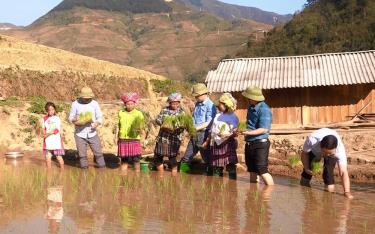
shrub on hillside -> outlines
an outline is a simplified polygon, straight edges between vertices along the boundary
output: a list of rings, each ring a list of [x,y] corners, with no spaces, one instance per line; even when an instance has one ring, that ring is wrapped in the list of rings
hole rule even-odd
[[[169,80],[160,80],[152,79],[151,82],[154,91],[158,93],[161,93],[165,95],[169,95],[169,94],[174,92],[178,92],[185,96],[190,95],[191,90],[191,86],[192,84],[185,82],[181,81]]]

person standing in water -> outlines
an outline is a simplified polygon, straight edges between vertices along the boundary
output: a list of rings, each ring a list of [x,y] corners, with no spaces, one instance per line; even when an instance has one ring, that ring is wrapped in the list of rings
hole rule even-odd
[[[182,140],[184,128],[178,128],[172,131],[163,127],[164,122],[167,116],[176,116],[185,114],[184,110],[181,107],[182,95],[178,93],[173,93],[167,98],[168,106],[162,109],[158,116],[156,118],[156,123],[160,126],[160,130],[158,135],[156,139],[156,143],[154,151],[154,162],[156,166],[158,171],[164,171],[163,160],[164,157],[168,157],[171,168],[172,173],[177,173],[177,158]]]
[[[143,113],[139,110],[135,108],[136,104],[140,98],[137,93],[125,93],[120,97],[124,104],[124,108],[121,109],[118,114],[118,130],[116,136],[118,143],[118,157],[120,158],[121,170],[125,172],[128,168],[128,164],[133,164],[136,172],[140,172],[140,163],[142,151],[141,141],[141,133],[144,127],[144,117]]]
[[[250,183],[258,183],[258,175],[261,177],[266,185],[275,185],[272,177],[268,170],[268,161],[270,145],[269,136],[269,132],[271,128],[272,120],[272,115],[270,107],[265,103],[265,99],[260,88],[254,86],[250,86],[241,94],[249,100],[249,106],[247,114],[247,130],[241,133],[245,136],[246,145],[245,148],[245,160],[250,176]]]
[[[47,102],[45,106],[45,111],[48,113],[43,117],[42,121],[43,135],[44,135],[43,150],[45,155],[46,165],[49,170],[51,167],[51,159],[53,154],[56,157],[59,163],[61,170],[64,170],[64,163],[63,156],[65,153],[62,140],[61,133],[61,122],[60,118],[56,114],[56,108],[55,104],[51,102]]]
[[[192,95],[196,98],[196,103],[193,112],[193,120],[195,127],[197,131],[197,135],[191,138],[189,142],[184,156],[181,161],[181,168],[187,168],[188,172],[191,163],[195,155],[200,151],[201,156],[204,162],[208,165],[209,153],[209,149],[204,149],[200,147],[206,140],[209,135],[209,131],[211,127],[213,119],[216,114],[216,108],[214,104],[210,99],[208,95],[209,91],[205,84],[199,83],[194,85],[192,89]]]
[[[97,128],[102,124],[102,113],[99,105],[97,101],[93,100],[94,94],[90,87],[83,87],[80,94],[78,99],[72,103],[72,105],[69,117],[69,121],[75,125],[75,140],[79,156],[80,161],[80,165],[82,169],[87,169],[89,165],[88,166],[87,153],[87,146],[89,145],[94,155],[95,161],[100,169],[106,167],[103,155],[102,150],[101,142],[97,132]]]
[[[220,97],[218,106],[219,112],[216,116],[213,121],[211,132],[210,143],[210,166],[212,166],[215,172],[221,176],[223,176],[223,171],[225,167],[229,173],[230,178],[236,178],[236,164],[238,163],[237,152],[237,142],[236,138],[237,134],[237,129],[239,124],[239,120],[235,113],[237,102],[230,93],[225,93]]]
[[[344,195],[351,200],[353,196],[350,191],[350,183],[347,166],[347,158],[344,145],[337,132],[328,128],[322,128],[311,133],[304,142],[301,158],[304,168],[302,173],[300,182],[302,186],[310,186],[310,182],[312,178],[313,174],[311,167],[312,161],[320,162],[322,158],[324,162],[323,173],[323,179],[327,191],[334,192],[335,188],[334,173],[334,169],[337,163],[339,170],[339,174],[343,183]]]

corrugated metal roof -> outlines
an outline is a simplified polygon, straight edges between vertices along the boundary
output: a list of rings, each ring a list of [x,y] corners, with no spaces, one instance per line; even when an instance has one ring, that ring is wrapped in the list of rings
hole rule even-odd
[[[245,90],[249,85],[255,85],[263,89],[293,88],[298,87],[309,87],[322,86],[345,85],[368,83],[375,83],[375,49],[369,51],[365,51],[338,53],[320,54],[300,56],[278,57],[248,58],[229,59],[221,61],[216,70],[210,71],[205,79],[211,92],[229,92]]]

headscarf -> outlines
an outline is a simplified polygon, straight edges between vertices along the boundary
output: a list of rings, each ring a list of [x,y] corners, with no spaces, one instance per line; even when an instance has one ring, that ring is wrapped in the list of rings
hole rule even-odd
[[[139,94],[138,94],[134,92],[129,92],[131,93],[125,93],[121,96],[121,100],[125,103],[130,102],[128,101],[132,101],[136,103],[140,98]]]
[[[228,109],[228,111],[233,112],[236,110],[237,106],[237,102],[235,98],[229,93],[225,93],[220,97],[219,101],[225,105]]]
[[[182,98],[182,95],[180,93],[174,92],[175,93],[171,93],[168,98],[167,101],[168,103],[175,102],[181,102]]]

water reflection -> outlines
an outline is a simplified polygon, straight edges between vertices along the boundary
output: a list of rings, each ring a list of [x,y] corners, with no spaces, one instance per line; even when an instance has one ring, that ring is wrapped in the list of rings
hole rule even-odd
[[[3,200],[0,204],[0,233],[21,233],[27,230],[38,233],[142,233],[146,232],[157,233],[337,233],[361,233],[375,229],[375,194],[364,191],[356,192],[356,200],[350,201],[339,195],[327,193],[316,189],[302,188],[285,178],[276,178],[277,185],[273,187],[249,184],[247,175],[240,175],[237,181],[219,177],[207,177],[199,175],[178,175],[151,173],[135,173],[131,171],[126,175],[121,175],[118,170],[97,170],[93,168],[84,171],[74,168],[66,168],[65,172],[51,172],[42,167],[30,166],[14,167],[0,163],[0,196]]]
[[[47,175],[47,184],[46,182],[47,188],[47,200],[46,204],[47,208],[46,214],[45,216],[48,221],[48,229],[49,233],[59,233],[60,225],[64,215],[63,202],[63,184],[62,177],[61,173],[57,174],[53,174],[52,172],[48,172]]]
[[[348,217],[350,209],[350,205],[351,201],[334,194],[318,191],[320,190],[303,189],[302,193],[304,196],[305,205],[303,215],[303,231],[311,233],[311,232],[322,233],[322,232],[329,233],[347,233],[348,231],[347,227]]]

